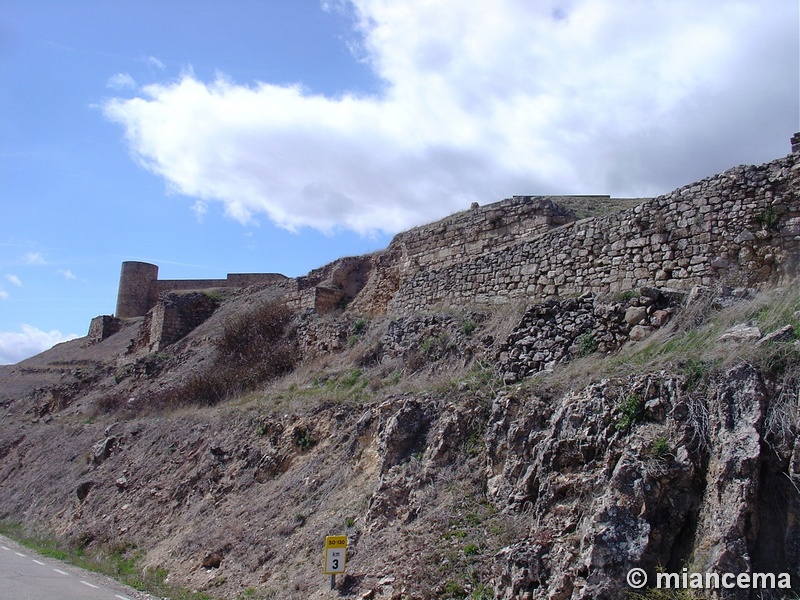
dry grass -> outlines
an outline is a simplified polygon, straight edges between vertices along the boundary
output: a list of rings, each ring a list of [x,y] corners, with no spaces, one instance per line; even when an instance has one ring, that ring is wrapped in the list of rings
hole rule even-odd
[[[199,367],[178,385],[146,394],[133,406],[127,405],[136,412],[158,412],[177,409],[186,406],[213,406],[221,402],[239,397],[291,371],[298,362],[297,340],[291,327],[293,312],[282,302],[264,302],[251,311],[230,316],[224,323],[222,334],[214,342],[216,354],[211,365]]]
[[[582,388],[594,381],[609,377],[623,377],[675,367],[684,374],[690,387],[698,385],[714,374],[743,362],[751,364],[766,373],[788,382],[800,380],[800,351],[795,343],[800,335],[800,287],[793,285],[764,291],[751,300],[741,300],[726,308],[716,308],[714,294],[683,309],[669,325],[658,330],[641,342],[629,343],[612,355],[596,353],[575,360],[551,372],[543,372],[525,380],[522,385],[552,396]],[[791,324],[795,330],[794,339],[761,344],[750,342],[720,342],[719,338],[732,327],[741,324],[748,324],[759,328],[763,337]]]

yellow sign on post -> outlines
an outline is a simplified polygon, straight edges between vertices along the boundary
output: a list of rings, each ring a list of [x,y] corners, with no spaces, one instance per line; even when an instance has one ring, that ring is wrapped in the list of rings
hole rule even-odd
[[[344,573],[345,571],[347,540],[347,536],[327,536],[325,540],[323,573],[327,575],[332,575]]]

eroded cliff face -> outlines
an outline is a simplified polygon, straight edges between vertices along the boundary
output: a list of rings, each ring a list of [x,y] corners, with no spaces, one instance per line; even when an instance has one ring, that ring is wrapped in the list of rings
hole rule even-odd
[[[770,376],[743,362],[715,375],[664,371],[602,379],[563,394],[530,383],[496,388],[477,383],[475,370],[451,388],[309,407],[295,401],[281,409],[263,400],[164,416],[79,422],[65,414],[38,421],[33,413],[8,410],[0,443],[0,497],[4,519],[20,520],[32,529],[49,529],[86,548],[138,553],[147,567],[168,569],[172,582],[231,599],[250,587],[268,598],[327,598],[317,559],[324,534],[345,533],[349,536],[348,575],[340,584],[339,596],[363,598],[454,598],[467,596],[512,599],[613,599],[630,592],[625,577],[630,568],[641,567],[653,578],[657,570],[790,573],[796,590],[800,581],[800,441],[797,436],[798,389],[796,380]],[[746,591],[722,590],[720,598],[754,598]]]
[[[693,389],[685,379],[664,373],[600,382],[558,400],[551,417],[541,403],[529,403],[507,394],[494,401],[487,439],[489,473],[487,495],[502,507],[529,512],[535,524],[528,537],[504,549],[497,556],[499,598],[619,598],[626,591],[625,576],[632,567],[644,568],[654,582],[656,570],[725,573],[795,572],[800,564],[797,479],[798,449],[796,436],[764,425],[785,409],[785,401],[796,406],[797,388],[776,387],[748,364],[735,366],[701,389]],[[638,412],[630,423],[617,411],[638,402]],[[747,591],[726,591],[721,597],[750,598]]]

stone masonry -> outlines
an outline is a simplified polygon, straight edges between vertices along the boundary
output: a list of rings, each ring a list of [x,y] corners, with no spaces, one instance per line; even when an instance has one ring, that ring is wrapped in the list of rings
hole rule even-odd
[[[246,273],[228,274],[225,279],[183,280],[158,280],[158,265],[136,261],[127,261],[122,263],[115,317],[123,319],[143,316],[158,303],[160,296],[164,293],[179,291],[197,291],[224,288],[243,288],[254,285],[280,284],[288,279],[284,275],[276,273]]]
[[[735,287],[751,287],[793,279],[798,273],[800,241],[800,133],[792,137],[793,154],[759,166],[739,166],[617,213],[577,220],[575,214],[557,203],[565,197],[517,196],[490,205],[472,207],[441,220],[398,234],[386,249],[366,256],[343,258],[293,280],[279,274],[229,274],[225,280],[158,280],[158,266],[137,262],[123,262],[116,317],[122,319],[147,315],[168,292],[270,285],[280,288],[288,304],[296,309],[323,315],[347,307],[352,314],[400,316],[450,307],[483,307],[515,301],[531,304],[590,293],[601,296],[648,287],[688,290],[695,286],[722,283]],[[93,337],[101,339],[113,331],[100,322],[93,324]],[[582,200],[610,201],[608,196],[581,197]],[[166,325],[161,337],[172,338]]]
[[[575,221],[537,233],[518,236],[487,251],[414,269],[395,267],[395,290],[385,307],[391,315],[450,305],[490,305],[518,298],[531,302],[557,297],[576,296],[586,292],[605,294],[651,286],[684,289],[720,281],[735,286],[750,286],[792,278],[797,274],[800,238],[800,155],[794,154],[761,166],[741,166],[647,201],[622,213]],[[438,248],[438,238],[430,237],[428,244],[432,253]],[[364,306],[380,307],[381,301],[372,303],[363,298]]]

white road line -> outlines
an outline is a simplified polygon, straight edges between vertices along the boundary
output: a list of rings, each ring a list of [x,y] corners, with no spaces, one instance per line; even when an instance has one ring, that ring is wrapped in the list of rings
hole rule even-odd
[[[35,559],[33,559],[33,562],[37,564],[42,566],[46,566],[45,563],[42,562]]]
[[[4,546],[0,546],[3,550],[10,551],[10,548]]]
[[[115,597],[120,600],[131,600],[131,599],[124,596],[118,595],[115,594]]]
[[[26,557],[28,556],[19,552],[15,552],[15,554],[21,557]]]
[[[69,574],[65,572],[55,568],[53,568],[54,571],[58,573],[63,575],[67,575],[68,576]]]
[[[98,586],[82,580],[80,580],[80,583],[92,588],[98,589]]]

